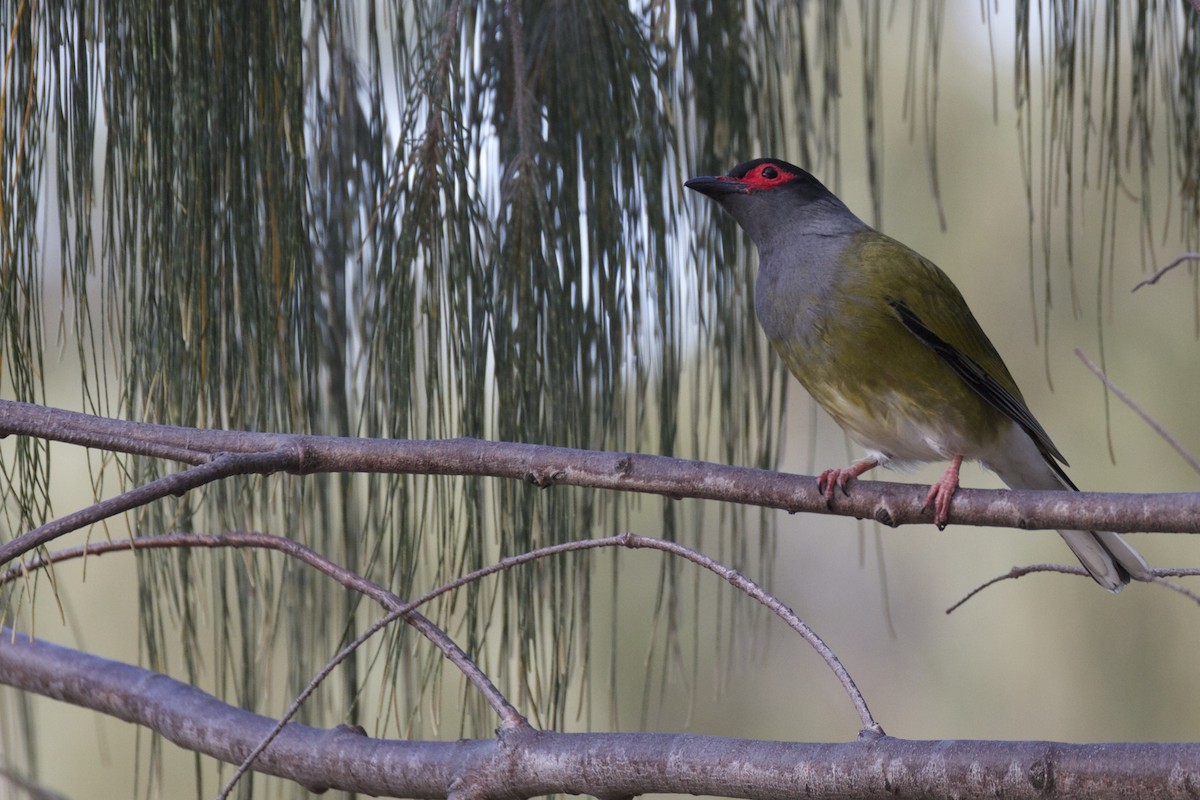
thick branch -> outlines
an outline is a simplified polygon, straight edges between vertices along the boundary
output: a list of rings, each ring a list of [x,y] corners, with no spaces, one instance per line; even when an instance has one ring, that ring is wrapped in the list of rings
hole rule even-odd
[[[0,401],[0,435],[21,434],[119,452],[156,455],[168,452],[187,455],[189,463],[201,463],[217,453],[289,452],[298,458],[285,469],[296,473],[357,472],[485,476],[524,480],[543,487],[561,484],[748,504],[795,512],[828,513],[876,520],[891,526],[932,522],[932,512],[924,510],[926,486],[855,480],[846,496],[838,494],[828,506],[813,477],[651,455],[595,451],[519,443],[493,442],[467,438],[427,441],[368,439],[194,429],[120,421],[11,401]],[[1200,493],[1147,494],[959,489],[950,511],[950,523],[1033,529],[1075,528],[1119,531],[1200,532]]]
[[[1123,798],[1128,797],[1191,798],[1190,789],[1200,784],[1200,744],[1169,743],[1076,745],[1045,742],[957,741],[927,742],[868,736],[846,743],[788,743],[661,733],[564,734],[531,732],[497,741],[413,742],[373,739],[344,727],[329,731],[290,723],[255,764],[259,771],[293,780],[313,790],[332,788],[383,796],[428,797],[529,797],[555,792],[615,797],[654,792],[685,793],[754,798],[889,798],[951,796],[962,798]],[[4,628],[0,642],[0,673],[7,684],[152,728],[179,745],[236,764],[273,725],[271,719],[232,707],[189,685],[143,669],[27,638]]]

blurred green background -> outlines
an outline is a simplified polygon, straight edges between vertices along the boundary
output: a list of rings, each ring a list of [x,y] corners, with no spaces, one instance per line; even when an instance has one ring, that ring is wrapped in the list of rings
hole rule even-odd
[[[1022,170],[1055,172],[1041,143],[1034,146],[1035,163],[1022,166],[1019,120],[1013,108],[1013,9],[1001,3],[989,29],[975,4],[946,3],[937,104],[937,165],[947,230],[940,230],[922,128],[904,109],[910,30],[902,21],[886,21],[879,54],[881,228],[939,264],[954,279],[1005,359],[1034,411],[1071,463],[1070,475],[1082,488],[1106,491],[1191,491],[1198,479],[1167,446],[1119,402],[1107,407],[1103,388],[1071,352],[1077,347],[1098,359],[1101,335],[1108,374],[1186,446],[1200,448],[1191,389],[1198,377],[1196,269],[1180,268],[1154,287],[1128,292],[1143,276],[1187,250],[1171,191],[1165,111],[1157,106],[1156,160],[1147,189],[1167,211],[1146,228],[1133,189],[1118,193],[1116,229],[1105,226],[1106,201],[1094,190],[1076,196],[1073,272],[1068,271],[1065,236],[1054,235],[1049,250],[1051,304],[1047,314],[1039,235],[1032,232]],[[769,563],[746,562],[746,573],[766,583],[825,639],[845,664],[888,734],[910,738],[1042,739],[1067,741],[1192,740],[1200,729],[1200,607],[1160,587],[1135,585],[1112,597],[1085,578],[1043,574],[992,587],[948,617],[945,609],[979,584],[1020,564],[1073,561],[1057,534],[953,527],[885,529],[840,518],[779,515]],[[665,730],[785,740],[845,740],[858,733],[851,705],[814,653],[776,621],[757,613],[713,577],[682,569],[676,611],[654,616],[664,585],[661,554],[641,551],[594,555],[591,683],[571,690],[566,730]],[[151,768],[149,734],[82,710],[34,697],[33,727],[42,783],[70,797],[195,797],[192,758],[167,743]],[[34,612],[22,604],[17,624],[41,637],[128,662],[140,659],[138,573],[130,559],[117,555],[57,568],[58,600],[42,582]],[[861,217],[873,218],[861,103],[862,57],[857,8],[847,7],[842,18],[840,166],[810,165]],[[788,391],[780,469],[807,474],[857,457],[835,425],[795,385]],[[368,731],[454,737],[463,689],[451,676],[414,719],[386,707],[387,693],[362,665]],[[46,403],[80,409],[79,369],[69,325],[59,329],[58,291],[48,287],[43,318],[56,349],[45,368]],[[62,514],[90,502],[89,462],[78,448],[52,444],[54,509]],[[717,506],[682,500],[678,526],[714,556],[730,545]],[[1190,566],[1196,562],[1188,536],[1133,534],[1131,539],[1153,566]],[[664,525],[656,504],[648,501],[620,526],[654,537]],[[209,682],[219,658],[209,610],[200,609],[197,622]],[[1061,185],[1034,209],[1061,230],[1067,191]],[[279,713],[288,697],[278,679],[264,674],[263,713]],[[697,327],[683,376],[702,371],[708,331]],[[907,474],[877,472],[870,477],[922,483],[938,477],[942,464]],[[971,465],[962,475],[965,486],[1000,487],[992,476]],[[680,230],[712,223],[689,198]],[[1033,109],[1034,140],[1043,142],[1048,121]],[[59,272],[46,234],[47,286]],[[784,143],[774,155],[800,161],[797,145]],[[20,733],[11,714],[5,724],[9,750]],[[521,671],[521,662],[498,655],[499,670]],[[517,705],[545,703],[533,685]],[[730,153],[728,165],[766,152]],[[288,657],[285,643],[276,642],[276,665]],[[604,528],[569,532],[572,537],[613,532]],[[23,796],[0,781],[0,798]],[[211,765],[203,764],[208,793],[214,788]]]

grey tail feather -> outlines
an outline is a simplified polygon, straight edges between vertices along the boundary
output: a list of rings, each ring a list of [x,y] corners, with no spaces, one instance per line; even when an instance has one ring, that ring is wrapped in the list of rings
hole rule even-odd
[[[1115,593],[1130,581],[1131,577],[1144,578],[1150,574],[1150,569],[1142,557],[1116,533],[1069,530],[1059,530],[1060,534],[1095,581],[1104,588]]]
[[[1118,566],[1130,577],[1138,579],[1146,579],[1152,575],[1152,571],[1148,564],[1140,554],[1116,532],[1100,531],[1093,534],[1113,558]]]
[[[1152,575],[1151,569],[1139,553],[1116,533],[1073,530],[1059,530],[1060,534],[1085,568],[1097,583],[1111,592],[1117,592],[1132,579],[1146,579]],[[997,473],[1006,484],[1013,488],[1078,490],[1051,453],[1040,442],[1014,427],[1014,437],[986,465]]]

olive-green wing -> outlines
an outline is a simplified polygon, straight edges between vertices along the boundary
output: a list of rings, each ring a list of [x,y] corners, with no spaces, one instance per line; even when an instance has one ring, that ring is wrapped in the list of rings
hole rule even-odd
[[[938,267],[903,245],[899,245],[903,254],[913,261],[901,272],[921,279],[898,285],[890,280],[885,301],[897,315],[903,326],[936,354],[968,385],[991,405],[1018,424],[1034,441],[1067,484],[1072,485],[1055,461],[1067,462],[1026,405],[1016,384],[1000,356],[974,317],[958,289]],[[893,258],[897,255],[894,241],[889,249]]]

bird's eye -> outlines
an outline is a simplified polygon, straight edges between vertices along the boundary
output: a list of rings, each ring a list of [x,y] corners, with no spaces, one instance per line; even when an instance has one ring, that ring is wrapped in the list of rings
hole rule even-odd
[[[771,166],[764,166],[760,173],[761,177],[768,180],[776,180],[779,176],[778,170]]]

